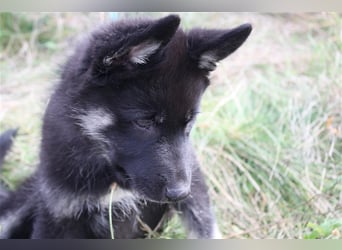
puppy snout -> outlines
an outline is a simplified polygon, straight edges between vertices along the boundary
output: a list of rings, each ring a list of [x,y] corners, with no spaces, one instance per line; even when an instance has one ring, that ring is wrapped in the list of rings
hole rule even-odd
[[[168,188],[167,186],[166,190],[165,195],[168,200],[174,202],[180,201],[188,197],[190,193],[190,188],[185,186],[179,186],[181,187]]]

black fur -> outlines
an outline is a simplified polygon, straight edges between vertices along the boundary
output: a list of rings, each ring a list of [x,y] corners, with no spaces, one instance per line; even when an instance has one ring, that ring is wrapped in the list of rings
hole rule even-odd
[[[12,145],[13,141],[13,139],[16,135],[17,133],[17,129],[9,129],[0,135],[0,170],[2,166],[5,156],[10,149]]]
[[[13,140],[17,133],[17,129],[9,129],[1,134],[0,137],[0,172],[2,167],[4,159],[7,153],[10,149],[13,143]],[[0,202],[8,195],[8,191],[2,184],[0,180]]]
[[[187,33],[178,28],[180,20],[178,16],[172,15],[158,20],[127,20],[107,25],[97,30],[76,49],[63,68],[60,82],[51,98],[44,117],[39,167],[34,175],[0,204],[0,220],[4,225],[0,236],[6,238],[109,238],[108,207],[101,199],[107,195],[113,183],[119,188],[115,192],[117,198],[126,189],[126,197],[112,203],[115,238],[130,238],[143,237],[145,233],[137,216],[152,229],[156,227],[163,215],[172,209],[178,211],[192,238],[211,238],[219,236],[214,232],[216,224],[211,208],[206,186],[189,139],[189,134],[199,108],[201,97],[209,83],[207,76],[217,62],[236,50],[245,40],[251,31],[251,26],[247,24],[232,30],[193,30]]]

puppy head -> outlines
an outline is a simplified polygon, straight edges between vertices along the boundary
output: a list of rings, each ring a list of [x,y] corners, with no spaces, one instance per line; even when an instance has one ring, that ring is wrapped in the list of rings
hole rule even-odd
[[[186,33],[178,28],[180,20],[178,16],[172,15],[158,20],[125,21],[107,26],[95,32],[85,44],[81,46],[65,66],[62,78],[63,82],[59,94],[67,93],[65,109],[70,110],[78,133],[89,142],[86,146],[94,151],[100,150],[96,157],[105,159],[102,164],[97,163],[87,176],[98,178],[95,173],[103,173],[97,176],[111,176],[110,181],[118,183],[122,187],[134,190],[146,199],[159,202],[176,201],[184,198],[189,194],[193,168],[197,165],[189,139],[189,135],[199,109],[201,96],[209,84],[207,74],[215,68],[215,64],[236,50],[246,39],[251,31],[251,26],[247,24],[230,30],[210,30],[196,29]],[[102,180],[91,180],[95,183]]]

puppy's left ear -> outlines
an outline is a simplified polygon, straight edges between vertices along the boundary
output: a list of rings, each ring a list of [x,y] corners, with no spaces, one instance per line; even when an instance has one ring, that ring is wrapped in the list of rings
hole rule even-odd
[[[196,63],[199,68],[208,71],[213,71],[216,67],[216,63],[221,60],[228,56],[239,48],[245,41],[251,32],[252,28],[251,24],[244,24],[233,29],[227,30],[210,30],[199,29],[191,30],[188,35],[188,46],[189,54],[192,60]]]

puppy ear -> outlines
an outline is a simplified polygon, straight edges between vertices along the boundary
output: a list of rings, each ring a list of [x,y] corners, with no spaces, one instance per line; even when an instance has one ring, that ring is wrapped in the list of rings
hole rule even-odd
[[[188,47],[190,56],[195,62],[199,68],[204,70],[211,71],[216,68],[216,63],[221,60],[228,56],[240,47],[251,33],[252,27],[250,24],[244,24],[242,25],[230,30],[209,30],[197,29],[189,31],[188,40]]]
[[[119,49],[113,52],[113,51],[104,56],[103,61],[104,66],[110,66],[114,64],[121,64],[129,62],[135,64],[146,64],[151,56],[156,53],[159,49],[167,44],[175,33],[179,25],[180,21],[179,16],[175,15],[169,15],[169,16],[162,18],[152,22],[146,27],[137,31],[137,32],[131,34],[127,41],[125,45]]]

